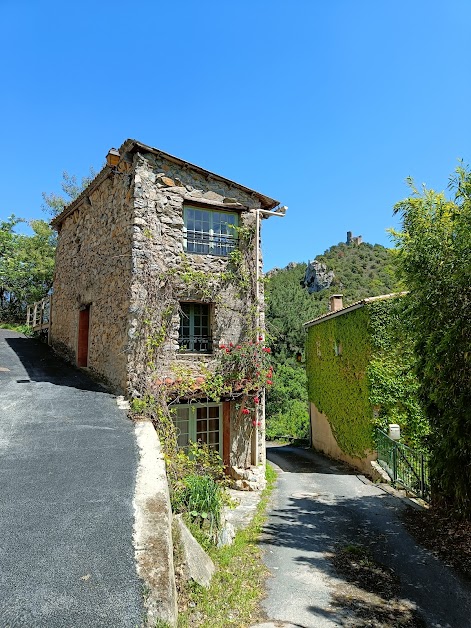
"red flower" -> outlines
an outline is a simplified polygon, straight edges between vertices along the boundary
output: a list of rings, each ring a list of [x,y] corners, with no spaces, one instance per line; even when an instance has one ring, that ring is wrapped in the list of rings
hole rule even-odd
[[[258,423],[254,420],[252,422],[253,427],[254,425],[255,427]]]
[[[226,353],[230,353],[230,349],[226,348],[225,352],[226,350]]]
[[[272,380],[267,380],[267,385],[272,385]]]
[[[241,349],[241,346],[239,345],[238,344],[236,348],[238,349]]]
[[[220,347],[221,349],[225,349],[225,347],[226,349],[225,344],[221,344]]]
[[[234,346],[232,342],[228,345],[232,348]]]
[[[259,336],[258,340],[259,338],[259,341],[263,341],[263,336]]]
[[[254,397],[253,401],[254,401],[255,404],[258,404],[260,400],[259,399],[258,397]]]
[[[243,414],[246,415],[250,414],[250,410],[246,408],[243,408],[242,411]]]

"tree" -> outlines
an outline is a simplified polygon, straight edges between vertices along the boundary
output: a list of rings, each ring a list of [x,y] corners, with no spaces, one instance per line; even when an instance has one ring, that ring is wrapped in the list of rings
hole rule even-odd
[[[56,239],[55,233],[46,221],[40,220],[33,220],[28,223],[33,231],[32,235],[20,234],[14,231],[18,224],[26,221],[13,215],[5,221],[0,222],[0,321],[9,322],[24,322],[27,305],[46,297],[52,287]],[[43,193],[44,204],[41,209],[54,216],[61,212],[63,208],[78,197],[96,175],[91,167],[88,175],[82,178],[80,184],[75,176],[64,172],[61,187],[65,197],[54,193],[49,194]]]
[[[334,271],[335,276],[331,286],[311,295],[302,285],[307,267],[305,263],[289,264],[286,268],[269,273],[266,286],[266,324],[275,363],[274,386],[267,391],[267,436],[286,435],[302,437],[308,436],[309,424],[305,370],[303,365],[295,361],[296,354],[303,354],[306,334],[302,323],[328,312],[329,295],[343,292],[345,306],[363,298],[392,292],[400,290],[395,273],[394,252],[382,246],[363,243],[359,246],[350,246],[340,242],[314,258],[326,265],[327,269]]]
[[[460,165],[448,188],[453,192],[453,199],[447,199],[444,194],[423,188],[420,193],[409,179],[412,195],[396,204],[394,211],[402,216],[402,232],[393,232],[399,248],[399,262],[405,280],[411,292],[410,305],[407,314],[416,337],[415,347],[421,396],[431,425],[431,479],[436,500],[451,504],[461,514],[471,516],[471,252],[471,172]]]
[[[299,364],[286,362],[277,366],[273,379],[273,386],[267,392],[266,416],[267,414],[266,431],[267,439],[283,436],[289,436],[297,438],[309,438],[309,419],[306,370]]]
[[[22,220],[12,215],[8,220],[0,223],[0,320],[7,322],[24,322],[26,307],[28,303],[39,300],[47,295],[52,286],[56,237],[49,225],[43,220],[33,220],[29,224],[33,231],[33,235],[17,234],[14,229]]]
[[[63,179],[61,186],[63,192],[65,196],[59,194],[42,192],[44,203],[42,206],[43,211],[52,215],[53,217],[59,214],[64,208],[64,207],[77,198],[95,177],[96,173],[92,167],[89,168],[89,174],[83,177],[79,183],[75,175],[69,175],[67,171],[64,171],[62,175]]]

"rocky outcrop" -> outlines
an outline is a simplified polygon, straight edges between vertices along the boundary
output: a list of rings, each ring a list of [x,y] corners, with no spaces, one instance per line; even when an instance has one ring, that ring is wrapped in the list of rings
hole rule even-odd
[[[327,264],[314,260],[309,263],[304,277],[301,281],[301,285],[306,288],[310,294],[315,293],[330,287],[335,277],[333,270],[327,270]]]

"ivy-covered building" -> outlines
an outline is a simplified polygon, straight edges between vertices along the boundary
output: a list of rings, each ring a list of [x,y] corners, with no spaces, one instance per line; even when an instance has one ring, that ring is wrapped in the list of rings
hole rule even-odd
[[[388,424],[395,423],[401,426],[402,434],[410,444],[416,445],[429,429],[418,400],[418,386],[413,367],[414,360],[409,333],[403,317],[406,295],[402,293],[367,298],[344,307],[341,295],[331,295],[329,312],[306,323],[306,359],[312,442],[313,447],[334,458],[345,461],[365,473],[371,473],[371,461],[375,459],[374,430],[376,426],[387,430]]]
[[[127,140],[118,150],[110,149],[105,167],[76,199],[51,222],[58,232],[51,341],[53,348],[78,366],[86,369],[133,398],[150,393],[173,407],[181,446],[187,446],[190,440],[205,442],[218,449],[227,465],[244,468],[264,462],[264,406],[261,388],[269,370],[256,374],[241,370],[239,378],[227,361],[230,356],[236,364],[239,352],[254,346],[254,361],[264,345],[263,287],[261,278],[260,220],[280,211],[279,202],[233,181],[134,140]],[[225,370],[220,360],[226,355]],[[241,481],[254,479],[245,474]]]

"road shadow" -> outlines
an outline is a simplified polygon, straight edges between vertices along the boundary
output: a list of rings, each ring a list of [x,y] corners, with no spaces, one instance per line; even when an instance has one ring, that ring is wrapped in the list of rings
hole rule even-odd
[[[274,443],[267,443],[266,448],[266,455],[268,460],[276,465],[286,472],[297,473],[313,473],[343,475],[355,475],[359,473],[346,464],[331,459],[308,447],[298,447],[291,445],[278,445]]]
[[[272,509],[264,526],[259,544],[272,554],[280,547],[295,551],[293,561],[324,574],[331,584],[332,606],[328,608],[310,606],[309,611],[312,615],[331,619],[341,626],[375,626],[389,628],[400,626],[412,627],[439,624],[426,624],[422,614],[445,623],[439,625],[464,626],[469,619],[471,587],[431,554],[418,546],[402,525],[398,515],[401,510],[408,507],[405,503],[386,493],[363,496],[338,495],[314,489],[312,493],[293,492],[283,507]],[[370,561],[358,560],[363,569],[370,570],[370,578],[344,578],[344,574],[337,569],[335,559],[339,552],[349,548],[363,548]],[[384,573],[387,568],[397,574],[398,590],[391,593],[379,592],[366,584],[367,580],[378,586],[378,573]],[[358,623],[352,623],[352,615]]]
[[[49,346],[37,339],[19,336],[13,337],[0,337],[0,342],[4,341],[17,356],[27,373],[28,377],[16,379],[17,383],[26,385],[32,382],[47,382],[55,385],[72,387],[76,389],[109,394],[113,392],[104,385],[95,381],[79,370],[55,354]]]

